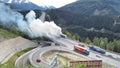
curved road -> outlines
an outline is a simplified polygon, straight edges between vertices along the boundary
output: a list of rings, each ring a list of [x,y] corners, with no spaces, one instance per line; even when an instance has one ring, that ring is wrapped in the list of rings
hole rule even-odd
[[[17,38],[13,38],[2,42],[0,42],[0,63],[3,64],[9,60],[10,58],[11,57],[16,53],[20,51],[28,48],[37,47],[37,45],[33,42],[29,40],[25,39],[21,37],[15,37]]]
[[[92,59],[102,60],[104,64],[105,62],[106,64],[116,66],[114,67],[119,68],[120,66],[120,60],[116,60],[110,57],[107,57],[107,55],[110,55],[116,58],[116,57],[119,58],[120,58],[120,55],[115,54],[108,52],[107,51],[106,55],[103,55],[99,53],[92,51],[91,51],[89,55],[85,57],[94,58]],[[76,42],[76,41],[65,38],[60,38],[58,39],[54,39],[55,42],[59,43],[64,45],[70,49],[73,50],[75,44],[77,44],[81,42]]]
[[[44,12],[42,12],[41,16],[39,18],[43,23],[45,21],[46,13]]]
[[[32,53],[31,54],[29,58],[31,64],[36,67],[42,66],[46,68],[49,68],[50,67],[48,62],[45,62],[45,61],[41,59],[41,62],[40,63],[36,62],[37,57],[38,58],[41,58],[42,54],[49,51],[53,50],[57,50],[69,52],[73,54],[75,54],[79,56],[85,57],[86,56],[78,53],[76,53],[76,52],[69,49],[65,47],[61,46],[48,46],[50,47],[46,47],[39,49]],[[92,58],[86,57],[87,59],[91,59]]]
[[[66,47],[56,46],[52,46],[40,48],[40,47],[37,49],[36,49],[30,53],[30,54],[26,56],[28,60],[29,57],[30,62],[32,65],[37,67],[41,65],[48,67],[49,66],[48,63],[47,63],[42,60],[42,63],[37,63],[36,60],[38,58],[40,58],[43,53],[47,51],[55,49],[56,51],[56,49],[59,50],[67,50],[71,52],[75,52],[73,51],[73,47],[74,45],[80,43],[73,40],[62,38],[58,38],[60,39],[54,39],[54,42],[64,45]],[[90,59],[102,60],[103,62],[104,63],[110,65],[115,66],[115,68],[119,68],[120,66],[120,61],[118,60],[116,60],[110,57],[107,57],[107,55],[110,55],[114,57],[114,56],[118,58],[120,57],[119,55],[107,52],[106,55],[101,54],[93,51],[92,50],[88,56],[83,55],[79,53],[75,53],[78,54],[79,54],[79,55],[84,57]],[[21,63],[25,63],[25,61],[17,64],[20,65]],[[28,63],[27,60],[25,65]],[[20,59],[23,60],[25,59]]]
[[[92,59],[102,60],[104,64],[105,62],[106,64],[116,66],[114,67],[119,68],[120,66],[120,60],[116,60],[119,59],[120,59],[120,55],[119,55],[112,53],[111,53],[107,51],[105,55],[103,55],[99,53],[93,51],[92,50],[88,56],[84,56],[84,57]],[[81,43],[67,38],[58,38],[56,39],[51,39],[56,43],[58,43],[62,45],[66,46],[66,48],[67,48],[72,51],[73,51],[74,45],[79,43]],[[54,47],[47,47],[47,49],[41,48],[30,53],[32,54],[29,55],[29,59],[33,66],[37,66],[41,64],[37,63],[36,62],[36,58],[40,57],[39,54],[45,52],[43,51],[47,51],[51,49],[54,49]],[[44,23],[45,18],[45,14],[46,15],[43,11],[42,14],[40,18]],[[44,65],[44,61],[43,63],[40,63]],[[27,61],[26,62],[27,64]]]

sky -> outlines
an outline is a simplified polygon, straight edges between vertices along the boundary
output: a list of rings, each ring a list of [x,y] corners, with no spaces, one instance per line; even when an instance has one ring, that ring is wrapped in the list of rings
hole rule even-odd
[[[31,2],[38,5],[39,6],[53,6],[57,8],[61,7],[70,3],[77,1],[78,0],[0,0],[1,1],[9,3],[13,2],[12,1],[20,3],[23,2],[28,3],[26,2]]]
[[[57,8],[61,7],[70,3],[77,1],[78,0],[28,0],[40,6],[42,5],[42,6],[46,5],[50,6],[49,5],[53,6]]]

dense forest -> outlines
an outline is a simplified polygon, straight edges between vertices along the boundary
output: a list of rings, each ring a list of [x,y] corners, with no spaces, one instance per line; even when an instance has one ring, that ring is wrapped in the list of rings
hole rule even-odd
[[[119,36],[120,31],[120,29],[119,31],[120,25],[118,24],[113,24],[116,22],[114,21],[119,22],[119,17],[113,16],[105,16],[91,15],[77,14],[66,11],[62,11],[58,9],[54,10],[48,10],[46,11],[47,15],[46,16],[46,20],[49,21],[54,20],[56,24],[60,26],[61,28],[62,26],[63,32],[63,33],[67,34],[69,38],[70,37],[74,39],[78,40],[82,42],[84,42],[90,45],[95,45],[100,47],[104,49],[116,52],[119,52],[120,54],[120,34]],[[34,12],[36,12],[37,18],[41,15],[41,11],[37,10]],[[22,11],[21,13],[24,15],[29,11]]]
[[[85,33],[86,34],[90,37],[92,36],[90,35],[96,36],[96,35],[101,37],[101,36],[103,37],[107,35],[107,33],[109,37],[110,35],[109,39],[118,38],[120,37],[119,34],[120,32],[119,27],[120,29],[120,24],[116,24],[115,22],[119,22],[119,17],[109,16],[96,16],[80,14],[71,13],[66,11],[56,10],[49,10],[51,11],[47,11],[53,21],[54,20],[59,26],[63,27],[63,28],[75,33],[79,33],[77,34],[82,35],[82,38],[85,34],[85,38],[86,37]]]
[[[47,15],[50,15],[48,19],[47,17],[47,20],[54,20],[56,24],[62,27],[63,28],[63,32],[68,35],[68,36],[72,38],[86,43],[89,44],[98,46],[104,49],[113,51],[118,52],[120,53],[120,42],[119,44],[120,40],[119,41],[120,37],[120,32],[119,27],[120,29],[120,24],[116,24],[119,23],[119,18],[120,20],[119,16],[110,16],[106,15],[102,16],[98,15],[93,15],[77,14],[66,11],[64,11],[57,9],[55,10],[51,10],[45,11],[49,14]]]
[[[77,1],[70,4],[64,6],[59,9],[62,10],[68,11],[74,13],[78,13],[92,15],[116,15],[116,16],[120,15],[120,8],[117,7],[120,7],[120,0],[77,0]]]
[[[85,37],[84,38],[76,33],[72,33],[66,30],[64,30],[64,33],[68,35],[67,36],[73,39],[77,40],[81,42],[83,42],[89,45],[94,45],[104,49],[107,50],[120,53],[120,38],[119,40],[117,39],[113,39],[112,41],[110,40],[106,37],[97,37],[97,36],[92,38],[94,39],[92,40],[88,37],[87,36]]]

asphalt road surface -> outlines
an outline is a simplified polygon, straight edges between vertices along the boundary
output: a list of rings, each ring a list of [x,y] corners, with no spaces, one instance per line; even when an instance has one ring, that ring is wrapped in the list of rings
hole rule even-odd
[[[92,51],[91,51],[89,55],[85,57],[94,58],[92,59],[102,60],[103,62],[103,63],[115,66],[116,68],[120,68],[120,60],[116,60],[113,58],[112,57],[119,58],[120,58],[120,55],[115,54],[113,53],[107,52],[106,55],[103,55],[99,53]],[[61,38],[57,39],[54,39],[55,42],[62,44],[66,46],[70,49],[73,50],[73,47],[74,45],[79,43],[80,42],[76,42],[76,41],[65,38]],[[111,57],[109,57],[108,55],[113,56]]]
[[[54,39],[54,42],[58,43],[65,46],[66,47],[60,46],[62,47],[58,46],[52,46],[42,47],[44,48],[39,47],[30,53],[28,53],[30,54],[25,56],[25,58],[23,55],[23,59],[19,60],[22,61],[17,64],[20,65],[20,64],[23,65],[20,63],[27,63],[25,65],[28,63],[26,59],[30,58],[29,59],[30,63],[34,66],[39,67],[41,65],[47,67],[45,68],[49,67],[49,63],[48,63],[41,59],[41,63],[36,62],[36,59],[41,57],[42,54],[50,50],[55,50],[53,49],[57,50],[61,50],[59,49],[63,50],[67,50],[71,52],[73,52],[73,47],[74,45],[80,43],[78,42],[70,39],[60,38],[58,39]],[[120,66],[120,60],[113,59],[115,58],[115,57],[118,58],[120,57],[119,55],[112,53],[108,52],[104,55],[93,51],[91,51],[89,55],[85,55],[78,53],[75,54],[79,54],[79,55],[89,59],[100,60],[104,61],[102,62],[106,64],[107,64],[111,66],[111,65],[115,67],[115,68],[119,68]],[[112,58],[106,55],[110,55],[113,56],[114,58]]]
[[[41,16],[39,18],[43,23],[45,20],[46,13],[44,12],[42,12]]]
[[[75,54],[79,56],[85,57],[86,56],[78,53],[77,53],[74,51],[62,46],[47,46],[49,47],[45,47],[38,49],[32,53],[31,52],[31,57],[29,59],[31,64],[36,67],[43,66],[45,68],[49,68],[50,67],[49,62],[46,62],[42,59],[41,58],[42,54],[49,51],[53,50],[57,50],[69,52],[73,54]],[[41,62],[40,63],[36,62],[37,58],[40,58],[41,60]],[[91,59],[89,58],[87,57],[87,59]]]
[[[12,56],[17,52],[18,52],[27,48],[36,47],[38,47],[34,44],[36,43],[34,43],[29,40],[25,39],[21,37],[17,37],[17,38],[10,39],[2,42],[0,42],[0,63],[2,64],[8,61],[8,59]]]
[[[99,53],[93,51],[92,50],[88,56],[84,56],[84,57],[93,59],[102,60],[104,64],[105,62],[106,64],[115,66],[116,68],[120,68],[120,60],[116,60],[119,59],[120,59],[120,55],[119,55],[112,53],[111,53],[107,51],[105,55],[103,55]],[[41,48],[34,51],[29,55],[29,59],[32,64],[33,65],[37,67],[40,65],[42,65],[46,64],[46,67],[48,63],[45,63],[42,59],[42,63],[38,63],[37,64],[36,59],[40,57],[40,54],[45,53],[43,52],[47,51],[51,49],[54,49],[54,47],[49,48],[51,47],[46,48],[48,49]],[[56,43],[58,43],[62,45],[67,46],[65,47],[72,51],[74,50],[74,45],[79,43],[81,43],[67,38],[56,38],[58,39],[54,39],[52,40]],[[45,14],[46,15],[43,11],[42,14],[40,18],[44,23],[45,18]],[[61,49],[60,47],[59,49]]]

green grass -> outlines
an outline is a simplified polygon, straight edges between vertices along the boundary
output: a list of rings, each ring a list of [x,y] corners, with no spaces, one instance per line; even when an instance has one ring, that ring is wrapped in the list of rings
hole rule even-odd
[[[103,63],[102,68],[115,68],[115,67],[111,65],[104,64]]]
[[[0,68],[16,68],[14,64],[15,64],[16,59],[22,55],[23,54],[31,50],[32,49],[34,48],[29,48],[24,50],[23,50],[19,52],[18,52],[11,57],[8,61],[9,62],[7,62],[4,64],[0,64]],[[31,66],[30,68],[32,68]]]
[[[4,29],[0,28],[0,37],[7,38],[7,39],[16,37],[18,35],[11,33],[13,32],[10,32]]]

